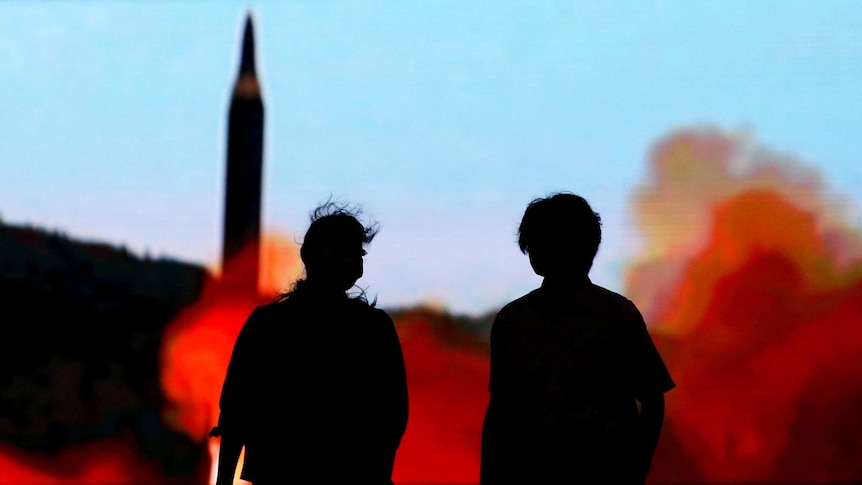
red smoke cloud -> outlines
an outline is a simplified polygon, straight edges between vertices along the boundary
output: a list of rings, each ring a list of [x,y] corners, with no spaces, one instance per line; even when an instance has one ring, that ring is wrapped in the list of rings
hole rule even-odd
[[[862,240],[813,172],[795,161],[753,147],[749,139],[715,130],[679,132],[663,140],[654,151],[652,180],[635,195],[635,208],[647,243],[644,257],[629,273],[627,291],[644,312],[679,387],[668,394],[668,445],[658,451],[655,482],[757,482],[764,483],[857,481],[862,479],[862,420],[858,417],[862,396],[862,372],[858,356],[862,354]],[[674,469],[674,462],[687,461],[684,474]]]

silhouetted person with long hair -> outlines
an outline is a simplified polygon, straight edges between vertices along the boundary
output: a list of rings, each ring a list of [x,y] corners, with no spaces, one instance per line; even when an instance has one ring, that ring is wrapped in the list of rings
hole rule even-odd
[[[306,276],[295,284],[293,290],[280,296],[275,302],[257,307],[246,321],[236,340],[221,393],[219,422],[210,435],[221,437],[216,485],[231,485],[242,447],[246,447],[241,477],[255,485],[282,484],[390,484],[395,456],[407,424],[408,402],[405,369],[400,343],[391,317],[360,296],[350,296],[348,292],[363,274],[364,248],[376,234],[377,224],[366,226],[358,220],[358,211],[330,202],[315,209],[300,250]]]
[[[490,400],[483,427],[480,485],[513,484],[643,484],[647,477],[664,418],[664,393],[675,385],[651,338],[639,310],[626,298],[592,283],[588,275],[601,240],[601,218],[581,196],[563,192],[533,200],[527,207],[518,230],[520,250],[528,255],[533,270],[544,279],[540,287],[504,306],[496,316],[491,332]]]

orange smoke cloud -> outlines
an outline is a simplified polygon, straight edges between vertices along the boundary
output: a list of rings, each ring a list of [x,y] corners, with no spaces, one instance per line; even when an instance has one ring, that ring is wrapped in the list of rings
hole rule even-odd
[[[638,231],[643,239],[643,252],[634,262],[627,276],[626,288],[629,296],[638,304],[648,321],[655,322],[657,308],[667,306],[668,293],[676,286],[685,267],[694,256],[702,252],[709,242],[714,222],[714,210],[720,204],[742,193],[754,190],[764,190],[774,193],[813,218],[812,223],[829,249],[836,264],[847,265],[862,259],[862,244],[857,233],[847,222],[846,205],[838,198],[829,194],[820,176],[812,169],[793,158],[764,149],[747,133],[729,133],[714,129],[680,131],[658,141],[651,153],[649,179],[632,194],[632,207]],[[664,333],[668,328],[655,328]]]
[[[290,285],[302,276],[303,266],[300,257],[298,244],[286,236],[273,232],[263,238],[261,246],[261,261],[259,290],[262,295],[274,297],[288,290]]]
[[[261,244],[259,296],[231,294],[230,289],[216,285],[206,288],[200,300],[183,312],[165,331],[161,356],[161,383],[169,404],[164,413],[168,423],[197,440],[205,440],[218,419],[218,399],[234,342],[244,322],[255,306],[267,302],[288,288],[301,274],[302,268],[297,245],[281,235],[273,234],[264,237]],[[240,253],[237,261],[255,261]]]
[[[687,474],[673,474],[671,465],[657,464],[664,474],[652,477],[655,482],[745,482],[752,483],[858,481],[862,476],[862,446],[858,441],[862,426],[855,415],[862,400],[862,376],[857,356],[862,354],[862,266],[860,233],[848,223],[816,174],[795,161],[752,146],[751,139],[712,130],[681,132],[664,139],[653,153],[653,179],[635,195],[635,209],[647,242],[647,251],[629,273],[627,291],[644,312],[679,387],[668,395],[668,428],[674,435],[665,437],[694,461]],[[671,463],[681,457],[660,446],[656,460]]]
[[[218,419],[218,399],[234,342],[246,318],[260,301],[252,299],[240,298],[211,289],[194,306],[185,312],[166,330],[161,355],[161,383],[168,405],[163,411],[164,418],[169,425],[197,440],[205,440]]]

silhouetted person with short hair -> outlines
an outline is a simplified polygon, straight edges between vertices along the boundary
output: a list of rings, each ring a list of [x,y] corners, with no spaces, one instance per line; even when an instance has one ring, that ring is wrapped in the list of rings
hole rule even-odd
[[[651,338],[639,311],[629,299],[591,283],[588,274],[601,241],[601,220],[583,197],[564,192],[531,201],[518,228],[520,250],[528,255],[533,270],[544,278],[541,287],[507,304],[497,314],[491,332],[490,400],[483,426],[480,485],[607,484],[642,484],[647,477],[664,418],[664,393],[675,385]]]
[[[353,484],[390,485],[395,456],[407,424],[408,402],[405,368],[399,339],[391,318],[360,295],[352,297],[347,293],[363,274],[364,248],[376,234],[376,225],[364,226],[359,220],[357,211],[329,202],[314,211],[299,254],[305,265],[305,278],[298,281],[293,290],[280,296],[275,302],[257,307],[245,322],[236,341],[221,392],[219,420],[211,435],[221,437],[216,485],[232,485],[242,447],[246,447],[241,477],[257,485],[280,484]]]

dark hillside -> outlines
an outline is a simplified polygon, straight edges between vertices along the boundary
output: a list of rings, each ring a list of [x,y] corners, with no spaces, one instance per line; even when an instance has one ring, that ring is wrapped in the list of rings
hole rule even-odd
[[[122,247],[73,240],[61,234],[31,227],[0,224],[0,326],[4,332],[0,342],[0,441],[31,451],[49,451],[88,441],[112,437],[128,429],[144,451],[179,473],[192,472],[181,468],[200,461],[187,455],[205,452],[160,424],[159,411],[162,398],[158,378],[158,355],[163,329],[182,308],[197,300],[209,275],[204,267],[171,260],[135,256]]]

